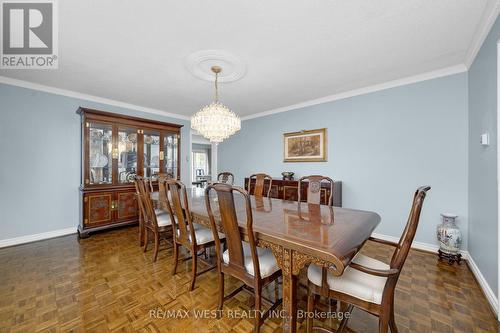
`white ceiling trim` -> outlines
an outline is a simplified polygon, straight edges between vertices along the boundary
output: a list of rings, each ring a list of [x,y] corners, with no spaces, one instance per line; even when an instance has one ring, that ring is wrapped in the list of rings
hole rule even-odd
[[[303,102],[262,112],[243,117],[241,119],[242,121],[266,116],[278,113],[285,112],[297,109],[320,104],[366,94],[387,89],[410,84],[437,78],[460,73],[467,71],[467,67],[463,64],[453,66],[400,79],[391,81],[345,92]]]
[[[2,76],[0,76],[0,83],[31,89],[64,96],[69,97],[86,100],[98,103],[106,104],[118,107],[154,114],[177,119],[190,120],[190,117],[157,109],[150,108],[110,99],[77,92],[34,83]]]
[[[500,0],[496,0],[494,5],[489,15],[486,20],[480,22],[480,23],[472,43],[466,56],[465,62],[464,63],[469,69],[483,44],[496,20],[500,12]]]

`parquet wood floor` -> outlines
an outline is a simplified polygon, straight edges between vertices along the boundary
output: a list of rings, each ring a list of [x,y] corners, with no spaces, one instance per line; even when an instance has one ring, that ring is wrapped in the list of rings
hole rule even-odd
[[[199,276],[195,291],[188,292],[190,261],[180,265],[177,276],[170,275],[172,265],[171,250],[162,250],[156,263],[152,262],[151,251],[143,254],[137,243],[137,228],[133,227],[104,232],[78,242],[75,235],[7,248],[0,249],[0,332],[230,332],[251,332],[254,322],[247,318],[230,318],[225,314],[222,319],[195,318],[193,310],[215,309],[217,300],[217,277],[215,271]],[[500,327],[471,272],[465,264],[452,266],[438,262],[436,255],[411,250],[399,282],[396,294],[396,321],[400,332],[497,332]],[[356,332],[377,332],[376,318],[355,309],[349,323],[349,330]],[[253,310],[253,297],[248,293],[242,292],[225,304],[225,310]],[[367,244],[363,252],[386,262],[391,249],[377,244]],[[183,315],[183,310],[191,311],[190,317],[185,319],[154,318],[150,312],[155,309],[176,311]],[[262,332],[281,332],[281,318],[272,318],[265,321]],[[238,281],[226,278],[226,293],[240,285]],[[322,322],[317,319],[316,324],[334,328],[338,324],[333,318]],[[299,289],[299,309],[305,309],[305,289]],[[265,295],[270,299],[274,299],[273,283]],[[322,309],[328,310],[327,302],[323,300]],[[305,327],[299,324],[300,332]],[[163,313],[155,312],[157,317]]]

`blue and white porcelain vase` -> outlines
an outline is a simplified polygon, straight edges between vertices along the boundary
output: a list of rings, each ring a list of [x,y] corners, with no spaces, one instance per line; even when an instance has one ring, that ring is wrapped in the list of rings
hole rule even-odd
[[[437,236],[439,243],[440,247],[440,251],[447,254],[455,255],[459,253],[462,240],[461,232],[455,221],[458,215],[447,213],[442,213],[441,215],[443,220],[442,224],[438,225],[437,230]]]

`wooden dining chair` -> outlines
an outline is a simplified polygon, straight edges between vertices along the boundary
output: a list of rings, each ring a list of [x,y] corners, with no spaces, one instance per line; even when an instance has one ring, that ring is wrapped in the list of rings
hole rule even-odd
[[[152,234],[152,239],[154,243],[153,260],[155,263],[157,260],[159,249],[159,244],[162,239],[165,239],[167,243],[172,238],[171,217],[165,213],[158,213],[156,212],[148,190],[148,185],[144,178],[136,175],[135,180],[136,191],[138,194],[138,202],[142,224],[144,240],[143,251],[146,252],[149,244],[149,235]]]
[[[317,175],[311,175],[309,176],[305,176],[300,178],[298,182],[298,202],[301,203],[302,190],[303,182],[308,181],[307,194],[307,203],[316,204],[321,204],[321,194],[322,182],[328,182],[330,186],[330,194],[327,205],[332,206],[333,204],[333,197],[334,181],[330,178],[325,176]]]
[[[208,186],[205,191],[205,201],[212,229],[216,252],[219,278],[219,289],[218,310],[222,311],[224,301],[234,296],[246,286],[253,289],[255,297],[255,313],[254,332],[259,332],[263,322],[276,307],[281,303],[281,299],[277,300],[264,314],[260,313],[263,298],[262,293],[262,288],[269,283],[276,280],[282,275],[271,249],[258,248],[253,230],[253,221],[250,197],[244,189],[226,184],[217,183]],[[245,202],[246,212],[246,234],[248,238],[248,242],[243,241],[239,228],[234,200],[234,192],[241,194]],[[244,284],[224,297],[224,278],[225,274],[241,280]],[[220,218],[220,228],[216,221],[210,201],[210,190],[215,190],[218,198],[218,210]],[[220,229],[226,236],[226,244],[227,250],[223,251],[221,247],[221,241],[218,236]]]
[[[389,265],[364,255],[358,253],[341,276],[334,276],[325,269],[311,264],[308,269],[308,300],[307,311],[314,311],[315,295],[322,295],[348,304],[347,312],[351,312],[354,306],[379,317],[379,332],[388,332],[389,326],[392,333],[397,332],[394,314],[394,297],[396,285],[417,230],[422,207],[426,194],[430,190],[430,186],[424,186],[417,189],[414,195],[413,202],[405,228],[398,243],[372,238],[369,239],[395,248]],[[342,332],[347,325],[348,315],[341,322],[336,332]],[[312,332],[313,319],[309,317],[307,321],[307,332]]]
[[[222,172],[218,174],[217,178],[217,182],[232,185],[234,184],[234,175],[230,172]]]
[[[174,265],[172,273],[175,276],[179,260],[179,249],[182,246],[191,252],[191,257],[185,257],[180,259],[182,261],[192,259],[192,276],[189,291],[193,290],[195,286],[196,277],[217,267],[214,265],[198,272],[197,269],[198,254],[202,249],[205,254],[207,249],[215,245],[214,237],[211,230],[193,222],[189,206],[185,185],[181,182],[174,179],[168,179],[166,182],[169,193],[166,197],[167,203],[167,208],[173,222],[173,235],[174,242],[173,246],[174,252]],[[224,239],[224,234],[219,234],[219,239]]]
[[[255,184],[254,188],[253,195],[258,196],[263,196],[264,192],[265,179],[269,179],[269,186],[267,192],[267,197],[270,197],[271,188],[272,184],[272,177],[264,173],[258,173],[256,174],[252,174],[249,178],[247,186],[247,189],[248,193],[251,193],[251,185],[252,179],[256,178],[255,179]]]

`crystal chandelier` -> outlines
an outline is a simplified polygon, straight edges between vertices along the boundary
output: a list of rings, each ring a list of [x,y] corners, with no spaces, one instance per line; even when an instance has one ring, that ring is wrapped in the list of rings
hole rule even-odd
[[[215,74],[215,101],[204,107],[194,115],[191,118],[191,128],[195,130],[213,143],[217,144],[228,138],[239,130],[241,129],[241,122],[239,117],[227,107],[218,101],[218,74],[221,72],[222,68],[218,66],[212,66],[211,69]]]

